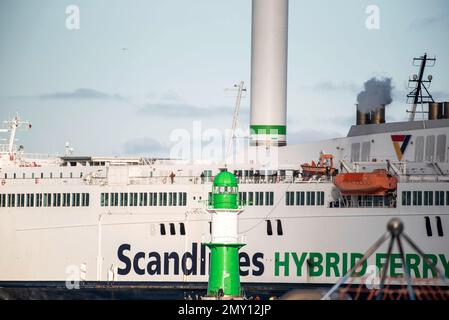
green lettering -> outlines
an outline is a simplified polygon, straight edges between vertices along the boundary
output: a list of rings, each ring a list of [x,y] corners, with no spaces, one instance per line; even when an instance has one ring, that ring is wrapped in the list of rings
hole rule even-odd
[[[440,254],[438,255],[440,259],[444,269],[446,278],[449,278],[449,260],[446,260],[444,255],[442,254]]]
[[[435,267],[437,263],[437,256],[433,254],[426,254],[425,256],[427,259],[430,265],[427,265],[424,260],[423,267],[423,278],[429,278],[428,273],[428,272],[430,269],[432,273],[432,277],[436,277],[438,275],[432,270],[431,266],[433,266]]]
[[[363,256],[363,254],[359,253],[351,253],[351,268],[353,268]],[[359,277],[365,274],[367,266],[367,261],[365,260],[361,267],[361,270],[359,271],[355,270],[353,274],[354,277]]]
[[[336,253],[327,253],[326,256],[326,277],[330,277],[331,275],[331,268],[332,268],[336,277],[340,277],[340,274],[338,268],[338,264],[340,260],[339,255]]]
[[[292,252],[291,254],[295,263],[297,270],[296,274],[298,275],[296,276],[301,276],[302,274],[302,267],[306,258],[307,254],[306,252],[303,252],[301,255],[299,260],[296,252]]]
[[[401,268],[402,270],[402,262],[401,255],[398,253],[392,253],[390,259],[390,276],[393,277],[399,277],[403,275],[402,273],[396,271],[397,268]],[[399,260],[399,263],[396,261]]]
[[[342,274],[346,274],[348,270],[347,265],[347,253],[343,253],[343,257],[342,262],[343,260],[342,269]]]
[[[323,258],[322,254],[317,252],[311,252],[309,255],[309,276],[316,277],[321,276],[323,272],[323,265],[322,267]]]
[[[411,276],[413,276],[411,273],[413,270],[415,278],[421,278],[420,272],[419,269],[419,265],[421,261],[420,256],[417,254],[406,254],[406,263],[409,267],[410,272]],[[413,259],[413,263],[412,261]]]
[[[275,252],[275,276],[279,276],[279,271],[280,267],[284,267],[284,276],[289,276],[289,253],[287,252],[284,253],[284,261],[280,261],[280,256],[279,252]]]
[[[385,262],[382,260],[386,260],[386,256],[388,256],[384,253],[377,253],[376,256],[376,265],[379,270],[380,274],[382,274],[383,266],[384,268]]]

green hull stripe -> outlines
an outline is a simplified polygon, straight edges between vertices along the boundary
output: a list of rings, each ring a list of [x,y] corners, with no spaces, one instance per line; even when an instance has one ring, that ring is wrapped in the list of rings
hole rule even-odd
[[[250,128],[252,134],[272,134],[285,135],[286,133],[286,126],[278,125],[251,125]]]

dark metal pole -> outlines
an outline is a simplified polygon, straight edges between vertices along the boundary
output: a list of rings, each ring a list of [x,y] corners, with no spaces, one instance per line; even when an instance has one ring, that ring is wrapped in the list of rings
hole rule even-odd
[[[396,236],[393,233],[389,243],[387,254],[386,261],[383,267],[381,279],[380,283],[379,290],[376,296],[376,300],[380,300],[381,293],[383,289],[386,277],[387,272],[389,265],[389,261],[390,259],[393,246],[393,243]]]
[[[409,294],[409,298],[412,300],[416,300],[416,298],[412,287],[412,283],[410,274],[410,270],[408,265],[405,259],[405,257],[402,245],[401,238],[400,240],[401,236],[400,234],[397,238],[397,243],[401,257],[404,272],[406,277],[408,294]]]

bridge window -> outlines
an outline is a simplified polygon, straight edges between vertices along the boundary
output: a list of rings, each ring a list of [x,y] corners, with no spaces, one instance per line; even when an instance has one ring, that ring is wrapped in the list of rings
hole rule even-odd
[[[276,220],[277,224],[277,234],[279,235],[283,235],[282,223],[281,220],[278,219]]]
[[[171,235],[175,235],[176,233],[175,227],[174,223],[170,223],[169,225],[170,227],[170,233]]]
[[[415,162],[423,162],[424,156],[424,137],[422,136],[418,136],[415,141]]]
[[[266,220],[267,228],[267,235],[271,236],[272,235],[273,235],[272,225],[270,220]]]
[[[184,223],[180,223],[180,233],[181,235],[185,235],[186,234],[185,227]]]
[[[430,219],[427,215],[425,218],[425,222],[426,232],[427,236],[430,237],[432,236],[432,231],[431,226]]]
[[[165,224],[160,224],[160,234],[162,235],[166,235],[166,233]]]
[[[443,231],[441,217],[437,216],[436,218],[437,228],[438,236],[443,237]]]

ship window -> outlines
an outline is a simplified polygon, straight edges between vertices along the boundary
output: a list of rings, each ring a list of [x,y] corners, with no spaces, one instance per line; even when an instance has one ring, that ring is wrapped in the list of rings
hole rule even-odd
[[[16,179],[16,173],[14,173],[13,176],[14,179]]]
[[[444,234],[443,235],[443,230],[442,226],[441,217],[437,216],[436,218],[437,228],[438,236],[442,237]]]
[[[425,218],[425,224],[427,236],[430,237],[432,236],[432,232],[431,227],[430,219],[427,215]]]
[[[267,235],[269,235],[269,236],[273,235],[272,225],[270,220],[266,220],[267,226]]]
[[[44,178],[44,173],[41,172],[41,178]]]
[[[422,191],[413,191],[413,205],[416,206],[422,206]]]
[[[449,205],[449,191],[446,191],[446,205]]]
[[[89,193],[82,193],[82,206],[89,206]]]
[[[5,179],[7,179],[7,173],[5,173],[4,176]]]
[[[36,194],[36,207],[41,207],[42,205],[42,194]]]
[[[402,194],[402,205],[405,206],[410,206],[411,204],[411,191],[403,191]]]
[[[444,162],[446,157],[446,135],[442,134],[437,136],[436,153],[436,161],[440,162]]]
[[[274,192],[265,192],[265,204],[271,206],[273,205],[274,199]]]
[[[434,135],[430,135],[426,137],[426,141],[425,160],[427,161],[434,161],[435,147],[435,137]]]
[[[239,192],[239,205],[241,206],[245,206],[247,203],[247,193],[245,192]]]
[[[212,234],[212,223],[210,220],[209,225],[209,233]]]
[[[160,224],[160,234],[162,235],[166,235],[166,233],[165,224]]]
[[[424,138],[423,136],[419,136],[416,138],[415,145],[415,162],[423,162],[424,156]]]
[[[253,194],[253,192],[248,192],[248,205],[253,205],[254,192]]]
[[[5,207],[6,205],[6,195],[4,194],[0,194],[0,205],[1,207]]]
[[[175,235],[176,234],[175,227],[174,223],[171,223],[169,224],[170,228],[170,233],[171,235]]]
[[[283,232],[281,220],[278,219],[276,220],[277,224],[277,234],[279,235],[283,235]]]
[[[324,205],[324,192],[320,191],[318,191],[317,194],[317,205],[321,205],[320,206]]]
[[[301,205],[302,207],[305,203],[305,192],[303,191],[298,191],[300,192],[296,192],[296,205]]]
[[[181,235],[185,235],[186,234],[185,230],[185,226],[184,223],[180,223],[180,233]]]
[[[286,205],[289,206],[294,205],[294,192],[286,192]]]
[[[435,205],[437,206],[444,205],[444,191],[435,191]]]
[[[433,191],[424,191],[424,205],[427,206],[433,205]]]
[[[63,178],[63,174],[64,173],[60,172],[60,178]]]
[[[23,179],[25,179],[25,173],[23,173],[22,176]]]
[[[256,199],[256,203],[254,204],[259,205],[263,205],[263,192],[255,192],[256,197],[255,201]]]

